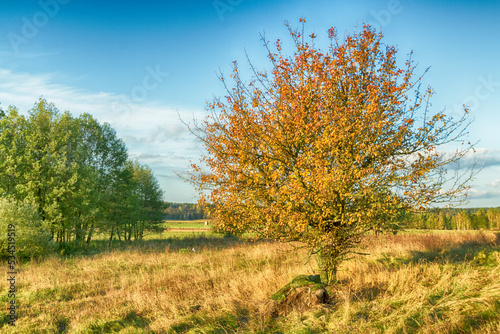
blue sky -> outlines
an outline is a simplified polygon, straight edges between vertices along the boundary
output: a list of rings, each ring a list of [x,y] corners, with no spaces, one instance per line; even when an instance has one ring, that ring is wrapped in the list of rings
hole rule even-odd
[[[307,18],[306,29],[319,35],[318,42],[326,40],[327,29],[333,26],[342,34],[365,22],[383,30],[385,43],[396,45],[402,58],[412,50],[421,70],[431,67],[424,81],[437,91],[432,101],[434,110],[446,109],[449,114],[458,113],[460,104],[469,103],[474,121],[469,130],[471,141],[479,141],[476,147],[476,160],[485,166],[472,183],[470,206],[500,206],[500,19],[500,1],[389,0],[377,1],[308,1],[218,0],[196,1],[133,1],[45,0],[38,1],[7,0],[0,2],[0,101],[3,107],[14,105],[25,113],[41,95],[62,110],[70,110],[75,116],[85,111],[93,114],[99,121],[110,123],[127,145],[131,157],[151,166],[165,193],[166,201],[194,202],[196,194],[191,186],[176,176],[186,172],[190,160],[197,161],[203,148],[187,131],[178,116],[187,121],[205,117],[205,102],[225,93],[215,74],[220,70],[229,74],[232,61],[237,59],[243,68],[247,68],[245,50],[257,68],[267,68],[266,53],[259,36],[263,32],[268,40],[288,40],[284,20],[298,26],[299,17]]]

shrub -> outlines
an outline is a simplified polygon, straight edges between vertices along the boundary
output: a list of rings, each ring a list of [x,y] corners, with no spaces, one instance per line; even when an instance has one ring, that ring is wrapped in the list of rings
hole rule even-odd
[[[36,208],[33,204],[26,202],[18,202],[4,198],[0,198],[0,258],[5,259],[10,255],[8,252],[9,240],[9,236],[14,238],[16,257],[20,259],[43,256],[46,255],[54,250],[54,244],[48,227],[41,218]],[[14,231],[14,234],[9,233]]]

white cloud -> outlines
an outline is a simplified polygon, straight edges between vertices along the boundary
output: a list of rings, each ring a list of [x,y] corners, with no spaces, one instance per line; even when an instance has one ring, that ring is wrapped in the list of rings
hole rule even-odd
[[[450,165],[450,169],[454,170],[455,169],[459,168],[462,170],[473,168],[475,170],[484,170],[493,167],[500,166],[500,149],[475,148],[474,151],[470,151],[457,163]],[[451,157],[456,152],[452,151],[445,151],[445,158]]]
[[[498,180],[495,180],[489,183],[488,185],[495,188],[500,188],[500,179],[496,179]]]
[[[479,167],[483,167],[485,168],[495,166],[499,166],[500,164],[500,150],[498,149],[494,149],[478,148],[473,156],[468,157],[471,161],[473,157],[476,159],[478,168]]]
[[[141,163],[146,163],[159,174],[171,178],[175,176],[174,170],[182,174],[189,166],[189,160],[198,161],[201,146],[178,117],[184,120],[200,119],[204,118],[204,112],[199,110],[177,110],[157,103],[145,102],[138,103],[130,102],[130,98],[119,94],[104,92],[95,93],[87,92],[77,88],[54,83],[54,76],[50,74],[36,75],[25,73],[17,73],[0,68],[0,101],[4,110],[9,105],[15,105],[22,114],[27,112],[41,96],[50,102],[54,103],[59,110],[64,111],[68,110],[75,116],[84,113],[92,114],[100,123],[107,122],[116,130],[118,136],[123,139],[129,150],[130,158],[138,158]],[[188,187],[182,186],[182,194],[178,194],[184,199],[193,196],[184,192],[190,191]],[[171,188],[167,183],[161,182],[163,187]],[[166,195],[167,200],[176,201],[176,199]]]
[[[471,188],[468,192],[468,196],[472,199],[500,199],[500,191],[494,191],[482,190],[475,188]]]

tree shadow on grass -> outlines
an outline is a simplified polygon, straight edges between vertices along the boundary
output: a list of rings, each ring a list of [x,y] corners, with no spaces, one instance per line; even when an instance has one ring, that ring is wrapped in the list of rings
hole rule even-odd
[[[90,325],[89,332],[92,333],[115,333],[128,328],[133,328],[140,329],[147,333],[152,332],[149,328],[150,321],[142,316],[133,311],[131,311],[124,317],[120,319],[106,322],[97,323]]]
[[[73,243],[67,243],[59,246],[59,255],[65,258],[75,256],[90,256],[119,251],[137,251],[143,253],[165,253],[166,251],[175,252],[198,252],[208,250],[220,250],[243,245],[269,243],[275,242],[271,240],[252,240],[247,238],[230,235],[216,235],[212,234],[208,235],[200,233],[186,233],[186,236],[174,236],[163,238],[152,238],[145,240],[123,241],[125,240],[114,240],[111,247],[109,247],[109,241],[103,240],[94,240],[88,246],[84,246]]]
[[[198,314],[194,314],[184,318],[173,325],[170,329],[177,333],[183,333],[188,331],[197,329],[204,333],[223,333],[234,332],[239,328],[243,327],[246,323],[247,319],[234,314],[228,313],[222,315],[212,316],[207,314],[199,313]]]
[[[482,242],[474,241],[466,242],[436,251],[437,250],[419,251],[412,251],[410,258],[403,262],[410,263],[430,262],[447,263],[456,263],[471,262],[475,260],[480,253],[490,253],[496,251],[500,251],[500,234],[496,234],[496,239],[492,242]]]
[[[193,308],[189,312],[185,314],[167,330],[168,333],[172,332],[179,333],[211,333],[209,334],[227,333],[285,333],[286,331],[281,330],[283,326],[279,318],[269,317],[264,317],[257,309],[253,309],[243,302],[234,301],[233,304],[233,311],[225,312],[216,312],[204,310],[197,307]],[[317,331],[313,329],[307,329],[299,333],[322,333],[325,331]]]
[[[391,268],[398,268],[402,265],[407,264],[411,264],[428,263],[432,262],[441,264],[448,263],[459,263],[475,261],[477,258],[478,254],[488,254],[492,252],[500,251],[500,233],[495,233],[495,239],[491,240],[483,237],[465,241],[460,243],[446,244],[436,247],[433,245],[425,250],[418,250],[410,251],[408,256],[401,257],[391,256],[391,253],[387,254],[382,258],[377,260],[380,262]]]
[[[495,252],[500,252],[500,233],[497,233],[492,241],[485,238],[480,238],[456,244],[445,246],[438,249],[431,249],[423,251],[410,251],[409,256],[401,257],[396,257],[389,254],[382,258],[377,260],[391,269],[397,270],[403,266],[411,264],[414,265],[430,263],[447,264],[452,264],[469,263],[475,266],[486,267],[494,267],[499,265]],[[388,284],[379,284],[370,286],[362,287],[355,291],[351,291],[350,301],[373,301],[381,294],[385,293]]]

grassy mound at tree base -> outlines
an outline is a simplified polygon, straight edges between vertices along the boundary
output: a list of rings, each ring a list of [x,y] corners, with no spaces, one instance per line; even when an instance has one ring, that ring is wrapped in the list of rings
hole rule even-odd
[[[327,304],[330,300],[326,285],[321,282],[320,275],[298,275],[291,282],[287,284],[271,296],[270,300],[265,304],[262,313],[264,317],[276,317],[288,314],[292,311],[297,311],[302,312],[313,308],[318,305]]]

